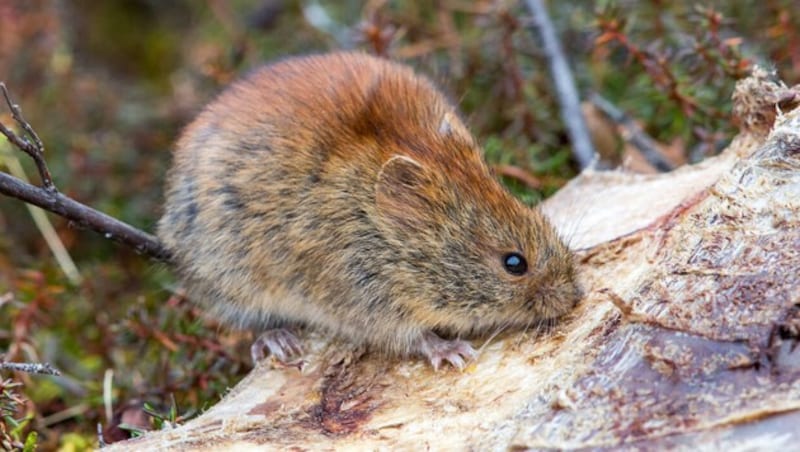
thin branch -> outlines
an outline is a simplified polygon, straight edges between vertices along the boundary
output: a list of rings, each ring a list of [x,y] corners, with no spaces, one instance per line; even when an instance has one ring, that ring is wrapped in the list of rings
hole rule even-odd
[[[674,165],[665,158],[663,154],[659,149],[657,142],[644,132],[632,118],[597,93],[593,93],[589,99],[594,105],[614,122],[623,127],[624,131],[623,138],[637,148],[649,163],[653,165],[656,169],[662,172],[667,172],[674,169]]]
[[[102,449],[107,446],[107,444],[104,438],[103,433],[103,429],[102,424],[98,422],[96,427],[98,442],[98,446],[101,450]]]
[[[590,166],[595,159],[595,152],[587,125],[581,110],[580,100],[571,71],[559,40],[542,0],[526,0],[525,3],[533,19],[534,30],[541,40],[561,109],[561,115],[572,143],[573,154],[582,169]]]
[[[139,252],[158,260],[169,261],[169,253],[155,237],[116,219],[82,204],[56,191],[49,191],[43,188],[29,184],[0,171],[0,193],[16,198],[44,209],[68,219],[78,227],[92,230],[101,234],[106,238],[128,246]]]
[[[44,159],[44,145],[29,123],[22,117],[20,108],[12,102],[4,84],[0,82],[0,88],[13,117],[33,143],[26,138],[18,136],[0,122],[0,133],[6,136],[10,143],[33,158],[41,176],[43,187],[34,186],[8,174],[0,171],[0,193],[19,199],[66,218],[79,227],[93,230],[112,240],[130,247],[138,252],[162,261],[169,261],[169,253],[155,237],[114,218],[80,203],[58,192],[53,182]]]
[[[35,374],[59,376],[62,375],[60,371],[48,363],[28,363],[6,362],[0,362],[0,369],[4,370],[19,371],[31,374]]]
[[[497,174],[518,180],[531,189],[538,190],[542,188],[542,182],[534,176],[521,168],[510,165],[498,165],[493,167]]]
[[[44,159],[44,144],[29,123],[24,120],[20,107],[11,101],[6,85],[0,81],[0,88],[14,120],[22,128],[25,133],[33,142],[29,141],[27,138],[18,136],[12,131],[0,123],[0,133],[6,136],[11,143],[18,148],[29,155],[34,161],[45,189],[49,191],[55,191],[57,190],[54,184],[49,170]]]

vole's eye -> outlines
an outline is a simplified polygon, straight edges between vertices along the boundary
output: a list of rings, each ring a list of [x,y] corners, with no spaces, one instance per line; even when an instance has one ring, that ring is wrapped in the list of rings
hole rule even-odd
[[[527,270],[527,262],[525,258],[521,254],[514,252],[507,254],[503,257],[503,263],[506,270],[511,274],[518,276],[524,274]]]

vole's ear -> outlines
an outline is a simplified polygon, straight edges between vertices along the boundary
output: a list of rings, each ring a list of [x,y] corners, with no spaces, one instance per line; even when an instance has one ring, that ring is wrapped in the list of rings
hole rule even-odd
[[[434,186],[434,180],[425,166],[410,157],[399,155],[395,155],[385,163],[378,174],[375,189],[375,201],[380,221],[395,226],[414,229],[424,227],[431,221],[433,204],[431,199]]]

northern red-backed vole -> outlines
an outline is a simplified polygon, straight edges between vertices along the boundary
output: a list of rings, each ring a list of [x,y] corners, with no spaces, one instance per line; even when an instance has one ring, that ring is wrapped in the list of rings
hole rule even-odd
[[[461,368],[476,352],[463,338],[507,328],[522,328],[561,316],[573,307],[579,295],[571,254],[545,218],[507,193],[492,175],[477,144],[445,97],[428,81],[405,66],[357,52],[292,58],[265,67],[231,86],[200,114],[179,139],[168,179],[165,211],[157,233],[172,255],[190,297],[210,309],[212,314],[236,326],[260,329],[302,325],[324,330],[389,353],[425,355],[437,367],[443,360]],[[281,360],[299,352],[298,341],[285,328],[269,331],[253,346],[257,355],[265,346]]]

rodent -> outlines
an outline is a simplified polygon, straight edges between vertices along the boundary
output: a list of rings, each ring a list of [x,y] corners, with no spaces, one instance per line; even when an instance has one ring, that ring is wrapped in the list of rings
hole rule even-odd
[[[305,326],[323,330],[389,354],[427,356],[436,368],[444,360],[459,368],[476,355],[466,338],[511,328],[524,328],[557,318],[572,309],[580,295],[572,254],[543,215],[510,195],[492,175],[480,148],[452,105],[429,80],[404,65],[362,53],[343,52],[290,58],[262,67],[226,89],[197,116],[178,140],[167,179],[165,211],[158,225],[158,236],[170,252],[190,298],[204,305],[213,315],[237,327],[259,329]],[[282,360],[301,351],[295,337],[284,328],[277,335],[268,335],[253,348],[266,346]]]

